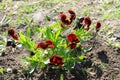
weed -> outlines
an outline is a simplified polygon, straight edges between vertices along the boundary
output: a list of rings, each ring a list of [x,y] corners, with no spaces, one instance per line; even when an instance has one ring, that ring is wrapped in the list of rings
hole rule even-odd
[[[35,12],[38,8],[35,4],[33,5],[27,5],[20,8],[18,9],[24,13],[29,14]]]

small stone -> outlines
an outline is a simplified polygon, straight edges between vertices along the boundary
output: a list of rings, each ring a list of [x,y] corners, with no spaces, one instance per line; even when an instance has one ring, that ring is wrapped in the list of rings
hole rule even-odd
[[[7,68],[6,72],[7,70],[7,73],[12,73],[12,69],[11,68]]]
[[[5,52],[2,52],[1,56],[4,57],[5,56]]]
[[[17,75],[18,71],[17,69],[13,69],[12,71],[15,75],[16,73]]]
[[[90,72],[88,73],[92,76],[95,76],[97,74],[94,72]]]

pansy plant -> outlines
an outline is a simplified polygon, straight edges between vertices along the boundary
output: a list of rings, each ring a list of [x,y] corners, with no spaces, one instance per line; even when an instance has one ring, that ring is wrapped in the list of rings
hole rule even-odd
[[[86,48],[82,47],[85,43],[83,42],[93,36],[92,35],[90,32],[91,27],[90,27],[92,23],[91,18],[88,16],[80,18],[77,18],[75,25],[71,25],[76,18],[76,13],[72,10],[68,10],[69,15],[70,14],[69,18],[66,14],[63,13],[59,15],[60,19],[60,22],[57,22],[53,24],[43,28],[40,28],[39,31],[41,36],[39,37],[40,41],[36,41],[39,40],[34,38],[33,41],[30,36],[30,28],[28,31],[28,36],[25,36],[21,31],[19,34],[19,39],[15,32],[15,30],[13,29],[8,30],[8,32],[9,36],[16,40],[31,52],[33,53],[33,55],[26,58],[29,63],[31,63],[31,66],[37,67],[38,65],[41,67],[50,66],[55,68],[59,68],[60,67],[64,69],[70,69],[75,66],[76,63],[79,62],[83,62],[84,56],[84,54],[83,54]],[[66,26],[70,26],[72,27],[68,27],[73,29],[71,33],[70,31],[67,35],[63,36],[62,35],[63,31]],[[101,27],[101,23],[99,22],[97,22],[95,27],[96,33],[98,33]],[[12,43],[8,42],[7,45],[11,44]]]

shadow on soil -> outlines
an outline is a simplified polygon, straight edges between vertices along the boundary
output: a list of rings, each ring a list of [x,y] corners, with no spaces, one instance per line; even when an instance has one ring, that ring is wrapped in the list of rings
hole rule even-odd
[[[106,54],[107,54],[107,52],[103,50],[103,51],[98,52],[98,57],[102,62],[107,63],[109,62],[108,58]]]

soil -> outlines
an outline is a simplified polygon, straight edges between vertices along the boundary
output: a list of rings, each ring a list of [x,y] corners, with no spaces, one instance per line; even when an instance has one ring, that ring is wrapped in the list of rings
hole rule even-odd
[[[102,21],[102,25],[105,25],[109,26],[105,33],[100,33],[99,36],[96,41],[92,50],[88,52],[85,53],[86,64],[84,64],[84,67],[86,67],[86,73],[85,71],[84,75],[82,71],[71,70],[71,74],[75,76],[74,77],[72,80],[120,80],[120,48],[119,48],[109,45],[106,44],[108,38],[116,38],[116,41],[119,45],[120,41],[120,28],[119,30],[120,24],[118,23],[120,20],[118,19],[107,19]],[[60,74],[63,74],[64,76],[68,76],[69,73],[70,72],[59,69],[60,70],[55,70],[48,67],[47,67],[44,69],[36,68],[36,70],[31,74],[27,73],[24,71],[23,71],[26,66],[21,59],[22,57],[29,56],[30,54],[30,53],[25,51],[23,48],[19,48],[7,47],[5,51],[3,51],[1,56],[0,57],[0,68],[4,68],[4,74],[0,74],[0,80],[49,80],[46,78],[49,78],[51,80],[60,80]],[[35,12],[28,15],[32,17],[33,17],[34,21],[35,21],[36,25],[43,25],[47,24],[44,22],[46,21],[45,17],[46,15],[50,17],[51,19],[52,20],[48,22],[50,23],[54,22],[57,19],[60,12],[64,12],[68,10],[68,9],[69,7],[71,8],[77,13],[77,16],[83,16],[82,12],[84,9],[84,7],[89,6],[90,11],[89,14],[93,20],[93,22],[94,22],[100,19],[102,15],[99,9],[98,11],[98,8],[103,4],[99,1],[95,0],[81,0],[77,2],[79,3],[72,2],[60,3],[52,4],[51,8],[48,7],[48,6],[38,10]],[[8,29],[9,27],[5,25],[0,27],[0,35]],[[112,35],[108,35],[107,33],[107,31],[108,33],[111,28],[114,32]],[[3,14],[4,16],[4,11],[0,11],[1,14],[0,15],[3,16]],[[110,4],[111,6],[115,5],[114,3],[112,4],[113,3]],[[110,10],[108,9],[106,9],[106,12]],[[18,30],[23,28],[17,28]],[[0,17],[0,21],[2,18],[3,17]],[[57,8],[58,8],[58,10],[54,10]],[[20,2],[18,1],[20,4],[21,2],[20,0]],[[17,27],[20,25],[16,25]],[[17,1],[15,1],[16,4]],[[5,13],[5,14],[9,14],[7,13]],[[65,6],[70,6],[68,7]],[[90,45],[92,44],[91,42]]]
[[[120,78],[120,61],[119,63],[120,55],[120,50],[116,48],[110,47],[112,46],[107,46],[103,44],[101,44],[97,42],[94,47],[93,50],[90,51],[85,54],[86,60],[87,61],[84,67],[87,66],[86,74],[80,77],[81,74],[77,74],[77,71],[73,70],[70,72],[76,77],[72,80],[119,80]],[[67,71],[61,70],[55,70],[48,68],[42,70],[38,68],[31,74],[27,73],[21,70],[24,69],[22,64],[21,57],[26,56],[24,52],[24,54],[22,54],[23,50],[14,49],[16,50],[13,53],[12,48],[9,48],[7,51],[2,53],[3,54],[0,58],[0,66],[5,69],[4,73],[6,74],[1,75],[0,80],[47,80],[45,79],[46,77],[49,78],[51,80],[59,80],[60,74],[62,74],[67,75]],[[10,69],[9,74],[7,71],[9,67]]]

